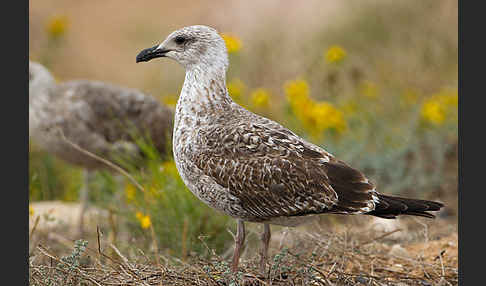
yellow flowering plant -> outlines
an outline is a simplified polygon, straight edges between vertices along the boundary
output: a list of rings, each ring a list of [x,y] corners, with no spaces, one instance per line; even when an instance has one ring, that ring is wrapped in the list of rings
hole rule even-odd
[[[140,212],[136,212],[136,217],[139,222],[142,229],[146,229],[150,227],[151,225],[151,220],[149,215],[144,215],[144,214]]]
[[[342,62],[345,58],[347,54],[345,50],[340,46],[336,45],[334,45],[330,47],[324,54],[325,61],[328,63],[338,63]]]
[[[338,134],[340,134],[346,130],[347,126],[343,113],[330,103],[326,102],[315,102],[309,95],[309,85],[305,80],[299,79],[298,80],[290,81],[285,84],[284,87],[286,95],[292,110],[296,116],[302,123],[305,129],[312,135],[319,138],[325,130],[333,130]]]
[[[311,111],[311,115],[315,122],[315,127],[311,130],[314,135],[318,135],[327,130],[333,130],[339,134],[343,133],[347,127],[346,121],[344,119],[343,113],[331,104],[327,102],[319,102],[314,105]]]
[[[308,104],[310,100],[309,95],[309,85],[305,80],[301,79],[296,79],[298,80],[289,81],[285,83],[284,88],[286,96],[292,107],[297,107],[297,109],[301,109]]]
[[[440,125],[444,123],[448,118],[456,118],[453,115],[457,116],[458,99],[458,95],[457,90],[442,89],[443,90],[433,95],[429,98],[425,100],[422,106],[421,110],[421,114],[422,120],[433,125]]]
[[[48,21],[46,26],[46,30],[49,37],[56,39],[61,37],[64,36],[68,28],[69,24],[68,18],[65,16],[52,16]]]
[[[270,95],[269,91],[263,88],[259,88],[255,90],[250,94],[250,99],[253,107],[260,108],[268,108],[269,106],[270,99]]]
[[[227,49],[228,53],[235,53],[239,52],[242,46],[242,42],[241,39],[234,35],[226,33],[222,33],[221,35],[226,44]]]

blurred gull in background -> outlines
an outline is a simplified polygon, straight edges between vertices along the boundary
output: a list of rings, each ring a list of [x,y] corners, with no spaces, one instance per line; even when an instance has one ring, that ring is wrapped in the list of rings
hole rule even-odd
[[[93,170],[104,169],[110,169],[107,164],[76,149],[65,138],[85,150],[109,161],[124,160],[129,162],[140,163],[145,156],[135,141],[145,136],[163,157],[170,148],[170,140],[173,123],[173,111],[169,108],[152,97],[137,90],[121,87],[98,81],[79,80],[56,84],[55,80],[47,68],[37,62],[29,61],[29,136],[39,147],[56,156],[72,164],[85,168],[84,177],[84,183],[80,191],[80,199],[82,206],[79,225],[81,234],[83,234],[83,221],[88,199],[88,182]]]

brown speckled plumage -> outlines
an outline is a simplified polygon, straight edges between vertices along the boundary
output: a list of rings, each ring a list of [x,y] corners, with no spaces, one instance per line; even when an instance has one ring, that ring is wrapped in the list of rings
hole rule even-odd
[[[433,217],[428,211],[437,211],[442,207],[442,203],[393,197],[379,194],[372,183],[359,171],[349,166],[321,148],[304,140],[278,123],[250,112],[232,101],[226,88],[225,79],[228,62],[225,43],[214,29],[204,26],[190,26],[174,32],[158,46],[144,50],[137,57],[137,62],[163,56],[175,59],[186,68],[186,77],[176,108],[173,139],[173,150],[177,168],[186,185],[200,199],[212,207],[238,219],[238,231],[232,269],[237,270],[239,254],[244,238],[244,221],[260,222],[265,224],[261,266],[263,270],[270,233],[268,223],[293,226],[305,221],[311,215],[326,213],[355,214],[367,214],[390,218],[403,214]]]

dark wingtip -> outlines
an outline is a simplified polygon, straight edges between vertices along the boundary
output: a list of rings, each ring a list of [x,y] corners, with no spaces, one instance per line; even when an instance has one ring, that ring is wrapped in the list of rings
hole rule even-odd
[[[393,218],[399,215],[408,215],[419,216],[429,218],[435,218],[434,214],[429,213],[429,211],[440,211],[441,208],[445,206],[442,202],[438,202],[425,200],[413,199],[391,196],[387,195],[379,194],[379,202],[376,208],[368,214],[386,218]]]

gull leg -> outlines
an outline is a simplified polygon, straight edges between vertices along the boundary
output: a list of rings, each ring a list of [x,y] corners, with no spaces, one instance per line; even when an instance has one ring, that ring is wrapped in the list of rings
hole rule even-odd
[[[261,254],[260,252],[261,257],[260,264],[260,272],[264,275],[265,273],[266,263],[268,256],[268,249],[271,236],[270,228],[269,224],[265,223],[264,224],[264,230],[261,236],[262,245]]]
[[[89,170],[83,170],[83,184],[80,190],[79,195],[79,199],[81,207],[80,212],[79,223],[78,228],[79,226],[79,234],[82,238],[84,235],[84,218],[88,205],[88,187],[91,175]]]
[[[244,222],[238,218],[237,223],[238,221],[237,228],[237,233],[235,237],[235,246],[234,253],[232,261],[232,271],[237,273],[239,261],[241,249],[242,249],[245,239],[245,229]]]

